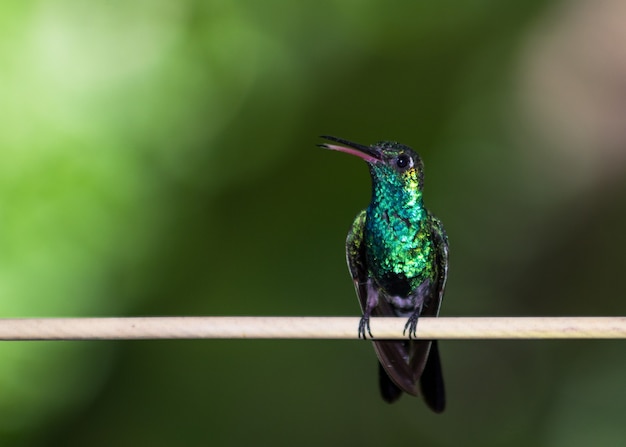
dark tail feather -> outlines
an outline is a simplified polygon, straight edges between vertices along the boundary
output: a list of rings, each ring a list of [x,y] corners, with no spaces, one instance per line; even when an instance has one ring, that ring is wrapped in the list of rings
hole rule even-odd
[[[434,412],[439,413],[443,412],[445,408],[445,390],[443,377],[437,341],[434,340],[431,346],[428,359],[420,379],[420,386],[423,397],[426,403]]]
[[[396,401],[400,398],[402,394],[402,390],[390,379],[383,367],[382,364],[378,363],[379,367],[379,386],[382,397],[387,403],[392,403]]]

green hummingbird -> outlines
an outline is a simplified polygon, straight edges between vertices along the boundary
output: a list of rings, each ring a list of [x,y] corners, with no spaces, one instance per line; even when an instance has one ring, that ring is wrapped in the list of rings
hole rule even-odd
[[[421,315],[437,317],[442,299],[448,270],[448,241],[441,222],[426,209],[423,202],[423,163],[419,155],[409,147],[395,142],[384,141],[368,146],[329,136],[321,136],[326,139],[343,145],[319,144],[324,148],[358,156],[368,164],[373,186],[371,204],[357,215],[348,234],[346,244],[347,261],[363,314],[357,331],[360,338],[373,338],[370,328],[370,316],[387,316],[408,317],[404,330],[410,337],[406,341],[373,341],[379,363],[379,384],[382,398],[391,404],[405,392],[415,396],[421,393],[427,405],[438,414],[445,408],[445,393],[437,340],[415,340],[418,320]]]

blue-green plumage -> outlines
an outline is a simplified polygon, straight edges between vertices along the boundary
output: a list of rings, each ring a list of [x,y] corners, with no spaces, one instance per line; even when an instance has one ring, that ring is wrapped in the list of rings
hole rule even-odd
[[[372,180],[372,200],[367,209],[358,214],[348,234],[346,245],[347,259],[363,313],[359,329],[359,337],[372,336],[369,325],[370,316],[401,316],[409,318],[405,327],[410,341],[375,341],[374,345],[380,364],[380,388],[384,399],[389,402],[397,400],[403,392],[413,395],[418,395],[418,383],[426,403],[436,412],[444,411],[445,395],[437,342],[428,340],[414,340],[418,318],[423,315],[437,316],[443,295],[447,275],[448,249],[447,239],[441,223],[424,206],[422,197],[423,185],[423,164],[421,158],[409,147],[393,142],[380,142],[368,147],[337,138],[325,136],[323,138],[346,145],[322,144],[324,148],[346,152],[364,159],[368,164]]]

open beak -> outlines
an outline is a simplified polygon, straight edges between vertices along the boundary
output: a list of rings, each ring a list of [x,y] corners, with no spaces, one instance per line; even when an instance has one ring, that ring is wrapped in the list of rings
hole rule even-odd
[[[341,146],[330,144],[319,144],[318,146],[323,148],[342,152],[357,156],[369,163],[376,163],[381,161],[381,153],[373,147],[351,142],[340,138],[329,136],[321,136],[321,138],[325,139],[345,145],[346,146]]]

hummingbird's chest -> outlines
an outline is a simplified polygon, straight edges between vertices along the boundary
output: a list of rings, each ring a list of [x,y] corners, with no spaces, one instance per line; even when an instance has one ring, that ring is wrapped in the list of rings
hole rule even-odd
[[[369,273],[374,280],[391,295],[397,295],[406,296],[418,287],[423,281],[432,277],[435,267],[435,252],[429,224],[429,219],[426,210],[422,208],[414,210],[408,209],[396,210],[377,207],[369,207],[367,213],[364,234],[366,260]]]

